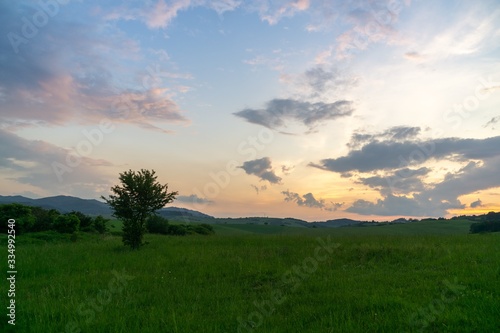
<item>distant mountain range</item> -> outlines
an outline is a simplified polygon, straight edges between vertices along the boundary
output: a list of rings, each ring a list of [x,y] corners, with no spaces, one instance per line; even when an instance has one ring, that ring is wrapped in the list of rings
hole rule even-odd
[[[308,222],[303,220],[292,218],[247,217],[237,218],[217,218],[197,211],[184,208],[173,207],[159,209],[158,214],[166,218],[171,219],[188,222],[192,222],[216,224],[259,224],[278,225],[298,227],[313,227],[317,228],[328,227],[339,227],[353,225],[358,225],[367,222],[343,218],[316,222]],[[93,199],[82,199],[77,197],[67,196],[57,196],[35,199],[28,198],[23,196],[0,196],[0,204],[15,203],[41,207],[47,209],[54,209],[63,213],[67,213],[73,211],[78,211],[88,215],[94,216],[101,215],[107,217],[112,217],[112,209],[104,202]]]
[[[77,197],[67,196],[56,196],[37,199],[33,199],[21,196],[0,196],[0,204],[17,203],[33,206],[41,207],[47,209],[54,209],[59,211],[62,213],[67,213],[73,211],[78,211],[88,215],[94,216],[101,215],[107,217],[112,217],[112,209],[104,202],[93,199],[82,199]],[[173,207],[159,209],[158,214],[167,218],[183,218],[183,217],[191,219],[213,219],[213,217],[203,213],[196,211],[183,208]]]

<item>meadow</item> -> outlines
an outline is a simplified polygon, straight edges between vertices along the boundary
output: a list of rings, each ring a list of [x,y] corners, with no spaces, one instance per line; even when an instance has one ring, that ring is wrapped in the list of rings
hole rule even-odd
[[[468,235],[470,221],[423,222],[373,227],[299,228],[259,225],[215,225],[216,235],[175,236],[145,235],[146,245],[137,252],[124,247],[119,235],[84,235],[75,242],[50,233],[17,236],[16,326],[7,325],[5,313],[0,326],[2,332],[235,332],[500,332],[500,233]],[[2,283],[0,292],[4,301],[8,285]],[[1,236],[0,243],[6,252],[6,237]],[[0,267],[6,273],[6,260],[2,260]]]

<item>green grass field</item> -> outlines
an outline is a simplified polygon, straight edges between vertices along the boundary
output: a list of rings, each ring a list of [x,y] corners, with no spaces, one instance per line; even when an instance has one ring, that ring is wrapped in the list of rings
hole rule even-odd
[[[63,237],[50,242],[52,235],[22,236],[17,237],[16,327],[7,324],[7,283],[1,285],[3,319],[0,325],[0,332],[257,332],[500,332],[500,234],[468,235],[469,221],[424,222],[401,225],[316,229],[258,225],[215,225],[216,235],[184,237],[145,235],[149,244],[136,252],[123,247],[120,236],[86,235],[74,243]],[[6,253],[6,238],[2,235],[0,243]],[[6,260],[2,260],[0,267],[6,273]]]

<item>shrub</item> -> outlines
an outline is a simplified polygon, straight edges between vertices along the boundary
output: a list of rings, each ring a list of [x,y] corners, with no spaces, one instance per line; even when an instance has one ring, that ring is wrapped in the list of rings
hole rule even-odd
[[[483,217],[483,221],[478,223],[475,223],[471,224],[470,229],[470,233],[496,232],[500,231],[500,213],[490,212],[488,214]]]
[[[31,207],[15,203],[10,204],[0,205],[0,232],[6,233],[8,228],[8,219],[15,219],[15,228],[16,234],[19,234],[31,231],[35,223],[35,218],[31,211]]]
[[[496,232],[500,231],[500,221],[494,221],[492,222],[486,221],[484,222],[480,222],[471,224],[470,229],[470,233],[477,233],[492,232]]]
[[[39,207],[31,207],[31,210],[35,218],[35,223],[32,229],[35,232],[53,230],[53,224],[56,218],[60,215],[59,211],[53,209],[47,210],[43,208]]]
[[[188,234],[188,230],[186,226],[184,225],[169,225],[168,228],[168,234],[173,235],[183,236],[187,234]]]
[[[194,231],[199,234],[206,235],[214,234],[214,231],[212,226],[208,224],[202,224],[194,226]]]
[[[74,215],[78,218],[80,222],[79,226],[79,230],[87,232],[91,232],[95,230],[92,217],[89,216],[82,213],[78,211],[73,211],[68,214]]]
[[[94,230],[101,234],[102,234],[108,231],[108,229],[107,225],[109,221],[109,219],[106,219],[100,215],[96,217],[95,217],[92,223],[93,227]]]
[[[77,216],[73,214],[69,214],[65,215],[61,215],[57,217],[54,223],[54,230],[60,233],[73,233],[79,230],[79,226],[80,222]]]
[[[163,217],[156,215],[152,215],[147,219],[146,223],[148,232],[150,233],[159,234],[168,234],[169,232],[169,224],[167,219]]]

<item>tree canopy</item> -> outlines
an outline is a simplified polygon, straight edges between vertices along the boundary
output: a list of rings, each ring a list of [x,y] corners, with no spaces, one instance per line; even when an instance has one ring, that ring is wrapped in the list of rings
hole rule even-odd
[[[158,182],[156,174],[154,170],[148,170],[142,169],[137,172],[131,170],[120,173],[119,178],[121,184],[113,186],[110,191],[114,192],[108,198],[102,197],[112,208],[115,211],[113,215],[123,221],[123,243],[135,249],[139,248],[142,244],[143,236],[146,230],[146,222],[147,218],[166,205],[174,200],[178,192],[168,192],[168,184],[163,185]]]

